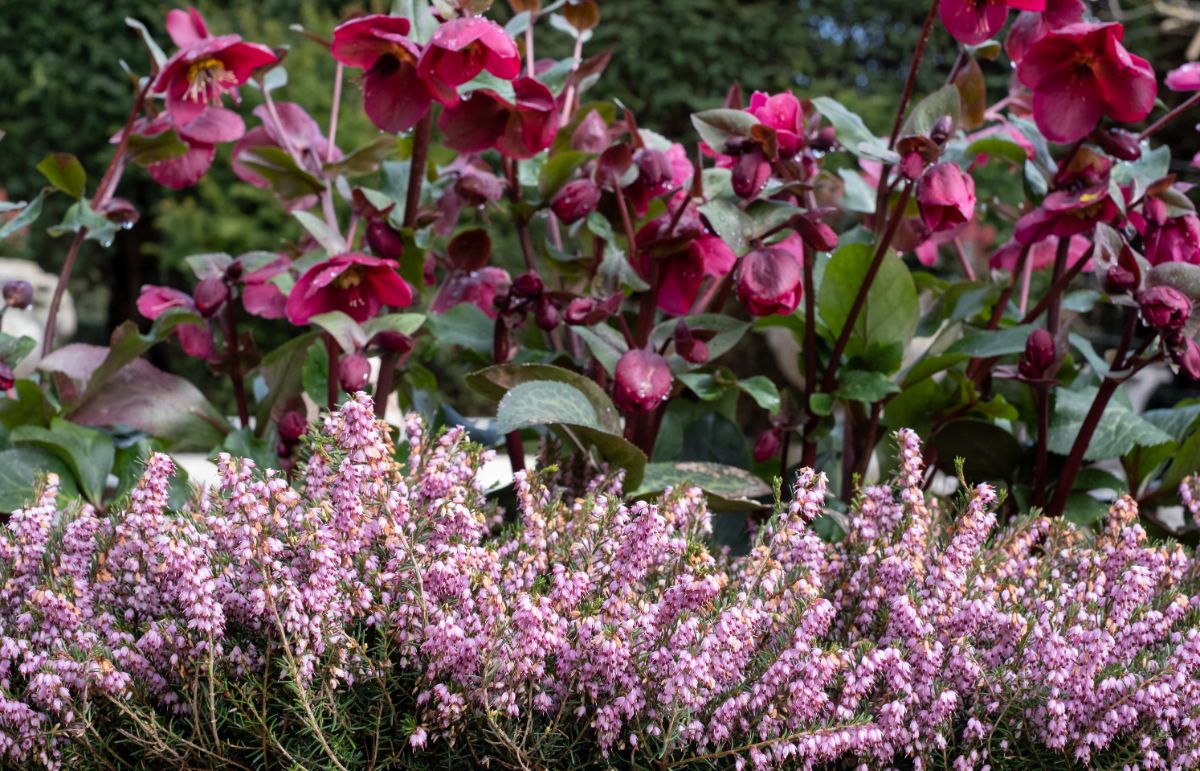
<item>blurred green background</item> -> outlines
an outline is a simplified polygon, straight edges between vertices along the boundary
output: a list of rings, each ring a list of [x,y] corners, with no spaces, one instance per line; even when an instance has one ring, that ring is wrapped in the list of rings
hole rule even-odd
[[[926,5],[904,0],[601,0],[602,21],[584,55],[613,48],[613,61],[593,94],[617,98],[636,111],[640,125],[689,142],[694,141],[688,114],[718,104],[732,82],[740,82],[746,91],[792,88],[801,96],[828,92],[861,114],[877,132],[886,133]],[[108,138],[120,128],[132,99],[122,60],[137,72],[146,70],[146,55],[136,34],[123,23],[126,16],[143,20],[165,48],[170,44],[161,24],[167,10],[181,4],[156,0],[3,0],[0,13],[0,189],[9,200],[29,197],[44,182],[33,168],[45,154],[64,150],[80,156],[94,186],[109,159]],[[203,252],[273,249],[295,234],[295,225],[274,204],[269,193],[238,183],[228,167],[229,146],[223,147],[212,170],[198,186],[177,193],[158,186],[139,168],[130,168],[117,193],[137,205],[143,218],[107,251],[88,241],[72,284],[80,315],[79,339],[101,342],[122,319],[137,318],[134,302],[142,283],[191,284],[182,271],[182,257]],[[277,98],[301,102],[324,126],[330,105],[333,64],[324,49],[288,28],[295,23],[326,37],[339,20],[358,13],[387,11],[390,1],[340,2],[333,0],[217,0],[197,3],[214,33],[238,32],[243,38],[291,48],[286,60],[290,82]],[[1092,4],[1099,16],[1126,20],[1128,48],[1154,61],[1159,74],[1183,61],[1198,25],[1168,20],[1149,0]],[[27,239],[5,242],[3,255],[33,259],[56,271],[68,244],[45,236],[45,227],[57,221],[68,203],[58,195]],[[941,85],[955,48],[939,25],[922,68],[919,93]],[[337,142],[347,150],[374,134],[357,107],[358,90],[350,87]],[[1198,145],[1191,122],[1179,120],[1163,138],[1178,147],[1178,161],[1184,165]],[[572,41],[544,23],[539,25],[538,56],[568,56]],[[988,61],[989,99],[996,100],[1006,87],[1008,64]],[[498,0],[494,13],[501,21],[510,14],[504,0]],[[256,99],[251,89],[242,89],[250,108]]]

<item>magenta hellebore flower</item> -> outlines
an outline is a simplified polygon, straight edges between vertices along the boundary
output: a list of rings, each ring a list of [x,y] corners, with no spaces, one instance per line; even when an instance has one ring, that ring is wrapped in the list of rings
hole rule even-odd
[[[712,234],[695,210],[689,206],[674,229],[669,233],[672,216],[664,215],[649,222],[640,229],[635,237],[639,258],[638,271],[643,278],[649,280],[652,261],[657,261],[658,307],[665,312],[676,315],[683,315],[689,312],[706,277],[717,279],[724,277],[732,270],[737,260],[736,256],[720,237]]]
[[[1039,327],[1032,332],[1027,339],[1024,355],[1019,363],[1019,373],[1028,380],[1043,380],[1056,359],[1056,347],[1053,335],[1044,328]]]
[[[1011,26],[1004,44],[1005,50],[1013,63],[1019,63],[1031,45],[1049,32],[1083,20],[1085,7],[1082,0],[1046,0],[1044,11],[1021,11]]]
[[[150,138],[168,131],[174,130],[187,149],[180,155],[148,164],[145,169],[156,182],[172,189],[178,190],[191,186],[200,180],[211,166],[215,156],[215,146],[210,142],[199,141],[189,136],[177,128],[172,122],[169,114],[164,112],[151,119],[143,117],[135,121],[130,129],[134,135]],[[120,141],[120,132],[109,141],[115,143]]]
[[[1097,222],[1110,222],[1120,215],[1120,210],[1109,193],[1111,161],[1098,154],[1080,151],[1069,169],[1058,174],[1053,190],[1044,198],[1041,206],[1023,215],[1016,224],[1013,235],[1020,243],[1035,243],[1051,236],[1067,237],[1090,232]]]
[[[640,349],[633,349],[623,354],[617,362],[614,373],[614,402],[618,408],[627,413],[643,413],[652,411],[665,401],[672,387],[673,377],[666,359],[657,353]]]
[[[1038,129],[1052,142],[1069,143],[1086,137],[1105,115],[1118,122],[1136,122],[1145,118],[1153,107],[1157,90],[1156,79],[1151,65],[1144,59],[1128,52],[1121,44],[1124,29],[1120,23],[1076,23],[1048,32],[1030,46],[1017,68],[1018,79],[1033,92],[1032,108]]]
[[[1003,27],[1011,7],[1023,11],[1040,12],[1046,9],[1046,0],[939,0],[939,15],[944,26],[955,39],[968,45],[976,45],[990,38]]]
[[[371,15],[347,21],[335,28],[331,51],[333,59],[347,66],[363,69],[364,110],[372,122],[382,131],[399,132],[409,130],[428,112],[433,96],[430,84],[416,72],[421,50],[418,45],[407,38],[410,27],[409,19],[384,15]]]
[[[1177,333],[1183,329],[1190,317],[1193,306],[1188,296],[1173,287],[1164,285],[1151,287],[1140,293],[1137,297],[1143,319],[1149,327],[1165,334]]]
[[[1056,256],[1059,237],[1049,236],[1032,244],[1027,259],[1031,270],[1039,271],[1053,266]],[[1024,247],[1020,242],[1013,240],[1002,246],[989,257],[989,267],[994,270],[1014,271],[1021,252]],[[1068,249],[1067,268],[1073,267],[1079,260],[1088,258],[1091,251],[1091,242],[1083,236],[1071,236]],[[1090,266],[1084,266],[1084,270],[1090,270]]]
[[[489,318],[495,318],[497,314],[495,303],[496,296],[507,291],[511,282],[509,275],[505,270],[497,267],[485,267],[467,271],[455,270],[438,290],[430,305],[430,311],[435,314],[441,314],[462,303],[470,303],[481,309]]]
[[[1200,265],[1200,218],[1195,213],[1189,212],[1173,217],[1168,217],[1166,207],[1160,200],[1151,198],[1146,201],[1144,209],[1146,220],[1144,238],[1145,256],[1152,265],[1156,265],[1168,262],[1182,262]]]
[[[1182,373],[1193,381],[1200,381],[1200,347],[1194,339],[1185,339],[1182,345],[1174,347],[1171,351],[1171,357]]]
[[[278,258],[255,270],[242,276],[242,303],[246,312],[264,319],[280,319],[286,317],[287,297],[272,280],[288,271],[292,261],[285,255],[280,255]]]
[[[561,188],[551,202],[551,208],[555,215],[565,224],[572,224],[584,218],[596,208],[601,198],[601,190],[592,179],[584,177],[568,183]]]
[[[234,172],[242,180],[256,187],[270,189],[272,183],[255,171],[248,163],[260,162],[254,154],[258,148],[272,147],[286,150],[290,146],[300,157],[304,170],[316,174],[320,173],[325,162],[341,160],[342,154],[338,148],[331,147],[316,121],[299,105],[291,102],[277,102],[275,106],[282,133],[271,118],[265,105],[259,105],[252,112],[263,124],[248,131],[233,147],[231,164]],[[311,208],[317,201],[317,195],[311,194],[283,201],[286,209],[293,210]]]
[[[922,174],[917,186],[917,199],[922,219],[931,232],[950,230],[966,223],[973,217],[976,199],[974,179],[952,162],[941,162],[930,167]]]
[[[306,325],[313,316],[332,311],[342,311],[360,323],[374,316],[385,306],[408,306],[412,300],[412,290],[396,271],[397,265],[394,261],[365,255],[360,253],[343,253],[313,266],[296,282],[288,298],[286,309],[289,320],[296,325]]]
[[[168,287],[145,285],[141,289],[137,304],[138,311],[147,319],[154,320],[169,310],[177,308],[183,308],[199,315],[199,310],[191,296],[181,291]],[[186,323],[175,326],[174,333],[178,338],[185,353],[190,356],[208,361],[215,357],[215,348],[211,332],[205,325],[194,323]]]
[[[559,113],[553,95],[546,86],[533,78],[523,77],[513,82],[515,102],[511,104],[490,88],[474,91],[455,105],[446,107],[438,121],[438,125],[444,133],[446,146],[461,152],[481,152],[493,147],[506,157],[521,159],[530,158],[550,145],[559,126]]]
[[[192,30],[177,21],[174,26],[181,40],[195,40],[175,53],[163,66],[154,83],[153,90],[157,93],[165,93],[167,110],[173,122],[183,133],[196,140],[211,143],[236,141],[245,131],[241,116],[221,106],[223,97],[227,92],[237,97],[237,88],[248,80],[255,70],[279,62],[278,57],[267,47],[259,44],[243,42],[238,34],[213,37],[198,37],[201,30],[196,27],[193,18]]]
[[[1200,90],[1200,62],[1188,62],[1169,72],[1165,78],[1165,83],[1172,91],[1195,91]]]
[[[439,89],[439,99],[449,106],[457,101],[456,87],[471,80],[484,70],[501,79],[512,80],[520,74],[520,57],[516,44],[503,28],[494,22],[480,17],[464,17],[450,20],[438,27],[429,41],[417,65],[419,75]]]
[[[799,236],[792,234],[778,243],[751,251],[742,259],[737,278],[737,295],[752,315],[761,317],[773,314],[788,315],[795,311],[803,295],[802,271],[803,249]]]
[[[798,99],[791,91],[785,91],[772,95],[756,90],[751,97],[746,111],[753,115],[764,125],[774,130],[780,156],[788,158],[796,154],[804,146],[804,114]]]

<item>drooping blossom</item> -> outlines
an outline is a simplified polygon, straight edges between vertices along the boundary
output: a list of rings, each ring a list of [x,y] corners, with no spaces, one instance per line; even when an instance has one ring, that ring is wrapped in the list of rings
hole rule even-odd
[[[523,77],[513,81],[514,102],[510,102],[491,89],[482,89],[474,91],[452,106],[447,106],[439,117],[438,126],[444,132],[446,145],[461,152],[474,153],[494,148],[507,157],[521,159],[529,158],[548,147],[553,140],[559,124],[559,113],[553,95],[546,86],[533,78]]]
[[[957,40],[968,45],[980,44],[994,35],[1004,26],[1010,9],[1014,8],[1023,11],[1040,12],[1046,9],[1046,0],[939,0],[939,15],[943,24],[949,33]]]
[[[176,52],[163,66],[154,82],[153,92],[165,94],[167,110],[179,130],[196,140],[215,144],[239,139],[245,130],[243,121],[238,114],[222,106],[223,98],[227,93],[238,99],[237,89],[249,79],[255,70],[277,63],[280,59],[267,47],[259,44],[243,42],[238,34],[199,38]]]
[[[976,201],[974,179],[952,162],[942,162],[929,167],[922,175],[918,183],[916,196],[922,219],[931,232],[938,232],[952,229],[964,224],[972,219]]]
[[[355,351],[340,358],[338,364],[338,370],[337,374],[340,388],[344,391],[351,394],[361,391],[369,383],[371,372],[371,364],[363,352]]]
[[[252,112],[263,124],[248,131],[233,147],[231,163],[234,173],[244,181],[256,187],[267,189],[272,187],[271,181],[254,169],[252,165],[265,162],[255,154],[259,148],[270,147],[289,153],[294,152],[299,156],[302,169],[314,175],[320,175],[324,163],[342,159],[342,153],[336,146],[331,148],[319,125],[300,105],[290,102],[275,102],[278,127],[265,105],[259,105]],[[302,210],[313,207],[318,199],[316,193],[309,193],[282,201],[288,210]]]
[[[1031,45],[1049,32],[1083,20],[1085,8],[1083,0],[1045,0],[1045,9],[1041,12],[1034,10],[1024,10],[1019,13],[1010,28],[1004,44],[1006,52],[1013,63],[1019,63]]]
[[[614,373],[613,399],[617,407],[628,413],[644,413],[655,409],[665,401],[671,389],[673,377],[666,359],[657,353],[640,349],[634,349],[624,353],[618,361]]]
[[[736,286],[738,297],[754,316],[789,315],[798,307],[804,289],[802,281],[803,249],[800,237],[794,233],[778,243],[753,250],[743,258],[739,267]]]
[[[495,297],[506,292],[511,282],[508,272],[498,267],[491,266],[472,270],[456,270],[441,284],[430,305],[430,311],[438,315],[462,303],[472,303],[491,318],[496,318]]]
[[[1024,354],[1019,365],[1019,369],[1021,376],[1029,380],[1038,381],[1044,379],[1048,370],[1054,363],[1057,357],[1054,337],[1049,331],[1039,326],[1027,338]]]
[[[147,319],[155,320],[168,311],[179,308],[199,314],[199,310],[191,296],[184,292],[168,287],[145,285],[141,289],[137,302],[138,312]],[[205,324],[189,322],[177,325],[173,331],[187,355],[205,360],[212,360],[215,356],[215,347],[211,330]]]
[[[484,70],[498,78],[511,81],[520,74],[520,55],[514,41],[497,23],[481,17],[465,17],[450,20],[435,29],[417,65],[420,76],[439,88],[439,97],[449,106],[457,100],[456,87],[471,80]]]
[[[623,193],[639,217],[645,214],[651,201],[673,191],[672,203],[686,195],[684,189],[691,179],[693,168],[682,145],[674,142],[663,151],[646,146],[635,151],[633,157],[638,173],[633,182],[623,188]]]
[[[563,186],[555,195],[551,202],[551,208],[557,218],[565,224],[572,224],[584,218],[596,208],[601,198],[601,190],[592,179],[584,177],[570,182]]]
[[[420,47],[407,37],[411,25],[407,18],[378,15],[370,15],[345,22],[334,30],[331,52],[335,60],[347,66],[365,70],[362,81],[364,110],[372,122],[383,131],[400,132],[412,128],[428,111],[434,95],[429,81],[417,73],[417,63],[421,53]]]
[[[1120,209],[1110,194],[1109,180],[1112,163],[1109,159],[1097,153],[1090,152],[1085,149],[1078,151],[1068,168],[1059,172],[1050,193],[1044,198],[1041,205],[1021,217],[1016,224],[1013,235],[1022,243],[1035,243],[1051,236],[1066,237],[1090,232],[1098,222],[1111,222],[1120,215]]]
[[[385,306],[408,306],[412,300],[412,290],[396,271],[399,266],[394,261],[356,253],[344,253],[330,258],[312,267],[297,280],[287,300],[286,310],[289,320],[296,325],[306,325],[313,316],[332,311],[341,311],[360,323],[374,316]]]
[[[1081,22],[1050,31],[1031,45],[1017,67],[1018,79],[1033,92],[1033,115],[1039,129],[1051,142],[1069,143],[1086,137],[1098,124],[1103,115],[1120,122],[1136,122],[1145,118],[1153,108],[1157,90],[1155,75],[1149,62],[1127,51],[1121,44],[1124,30],[1120,23],[1091,23]]]
[[[644,225],[635,236],[639,258],[638,271],[648,282],[652,276],[652,266],[658,289],[658,307],[665,312],[677,315],[687,314],[695,302],[700,289],[706,278],[716,280],[726,276],[733,268],[738,258],[721,238],[713,233],[695,209],[689,206],[681,216],[675,228],[671,230],[672,215],[664,215]]]
[[[1181,344],[1173,347],[1170,352],[1172,360],[1183,374],[1193,382],[1200,382],[1200,346],[1194,339],[1186,338]]]
[[[1168,262],[1180,262],[1200,264],[1200,218],[1193,212],[1188,212],[1175,216],[1168,216],[1166,205],[1158,198],[1148,198],[1143,208],[1145,216],[1145,226],[1143,235],[1145,256],[1151,264],[1156,265]]]
[[[241,276],[242,289],[241,294],[243,306],[247,313],[266,319],[280,319],[286,316],[287,297],[275,281],[288,271],[292,261],[285,255],[279,255],[277,258],[258,268]]]
[[[1193,308],[1193,304],[1187,295],[1172,286],[1160,285],[1151,287],[1141,292],[1136,298],[1140,308],[1143,321],[1151,328],[1168,335],[1182,330],[1190,318]]]
[[[169,131],[175,131],[177,138],[187,147],[182,154],[147,164],[146,171],[158,183],[175,190],[186,188],[198,182],[210,168],[215,156],[215,146],[210,142],[202,142],[184,133],[173,124],[169,113],[163,112],[153,118],[139,118],[131,125],[130,130],[134,135],[147,138],[152,138]],[[116,142],[121,138],[119,133],[109,141]]]

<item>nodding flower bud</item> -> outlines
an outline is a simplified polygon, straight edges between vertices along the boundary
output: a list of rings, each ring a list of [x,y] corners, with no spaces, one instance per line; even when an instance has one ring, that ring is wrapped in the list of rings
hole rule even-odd
[[[1181,331],[1189,320],[1192,310],[1192,302],[1184,293],[1170,286],[1154,286],[1140,293],[1137,298],[1143,320],[1148,326],[1166,336]]]
[[[4,283],[2,292],[5,306],[21,310],[29,307],[33,302],[33,287],[28,281],[20,280],[11,280]]]
[[[832,149],[837,143],[836,130],[831,126],[826,126],[821,128],[809,142],[809,146],[813,149],[822,152],[826,152]]]
[[[562,187],[552,200],[551,207],[554,214],[565,224],[572,224],[584,218],[594,211],[601,198],[601,190],[595,182],[588,178],[583,178],[571,182]]]
[[[1118,255],[1116,260],[1109,268],[1105,276],[1104,283],[1105,290],[1111,294],[1124,294],[1134,291],[1141,285],[1141,268],[1131,248],[1125,245]]]
[[[294,444],[307,432],[307,420],[305,415],[297,410],[289,410],[282,415],[278,424],[278,432],[283,443],[290,445]]]
[[[684,360],[694,364],[703,364],[709,360],[709,352],[705,342],[695,337],[684,321],[680,320],[677,324],[674,335],[674,342],[676,351]]]
[[[627,413],[642,413],[651,411],[660,405],[669,395],[674,380],[666,359],[654,352],[635,348],[623,354],[617,363],[614,373],[614,401],[617,407]]]
[[[377,257],[394,260],[399,260],[403,253],[404,245],[402,236],[384,220],[376,220],[369,223],[366,229],[365,239],[373,254]]]
[[[411,336],[394,330],[387,330],[376,333],[369,341],[369,345],[390,353],[405,355],[413,349],[414,341]]]
[[[756,461],[761,463],[771,459],[779,453],[781,445],[782,433],[780,427],[773,427],[760,434],[755,444],[753,450],[753,456]]]
[[[538,274],[532,271],[528,271],[517,276],[512,282],[510,292],[511,296],[515,299],[534,299],[540,296],[544,290],[544,286],[542,280]]]
[[[229,289],[223,278],[210,277],[202,280],[198,283],[193,293],[193,299],[197,309],[201,316],[208,318],[217,313],[229,298]]]
[[[15,383],[15,375],[11,366],[6,362],[0,360],[0,392],[5,392],[12,388]]]
[[[1141,156],[1141,149],[1137,134],[1118,128],[1099,128],[1092,132],[1091,138],[1099,147],[1112,157],[1125,161],[1138,161]]]
[[[597,303],[594,299],[585,297],[578,297],[570,301],[564,311],[564,319],[567,324],[572,325],[588,325],[590,318],[595,310]]]
[[[751,199],[757,196],[766,184],[770,177],[771,165],[761,150],[757,148],[738,157],[733,166],[731,174],[731,183],[734,191],[741,199]]]
[[[790,224],[799,235],[803,242],[811,249],[818,252],[833,252],[838,246],[838,236],[832,228],[820,219],[816,211],[794,216]]]
[[[534,316],[534,320],[538,327],[546,331],[552,330],[558,326],[561,316],[559,309],[549,298],[542,296],[535,305]]]
[[[1024,355],[1019,365],[1019,373],[1028,380],[1044,380],[1047,372],[1054,363],[1057,355],[1054,337],[1045,328],[1037,328],[1027,338]]]
[[[936,121],[931,129],[929,137],[934,142],[939,145],[944,144],[948,139],[953,129],[953,120],[950,115],[943,115]]]
[[[352,394],[362,390],[369,382],[371,371],[370,364],[366,356],[359,352],[355,352],[345,356],[339,361],[338,370],[339,383],[342,389],[348,393]]]
[[[1182,344],[1174,347],[1170,353],[1172,359],[1186,377],[1195,382],[1200,382],[1200,347],[1194,339],[1185,339]]]

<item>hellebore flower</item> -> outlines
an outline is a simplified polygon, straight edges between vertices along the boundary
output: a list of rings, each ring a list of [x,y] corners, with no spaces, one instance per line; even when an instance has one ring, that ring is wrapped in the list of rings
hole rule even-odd
[[[1019,372],[1025,379],[1037,381],[1045,379],[1047,372],[1056,359],[1056,348],[1053,336],[1044,328],[1039,327],[1032,332],[1027,339],[1024,355],[1019,363]]]
[[[291,263],[291,259],[281,254],[278,258],[259,268],[242,276],[242,303],[246,312],[264,319],[280,319],[286,316],[287,297],[276,284],[273,279],[287,272]]]
[[[497,314],[495,303],[496,295],[506,293],[511,282],[507,271],[497,267],[485,267],[477,270],[467,271],[455,271],[441,286],[431,302],[430,311],[435,314],[441,314],[462,303],[472,303],[491,318],[495,318]]]
[[[645,413],[653,410],[666,400],[672,387],[673,377],[666,359],[657,353],[635,348],[623,354],[617,362],[614,373],[614,402],[618,408],[627,413]]]
[[[694,364],[703,364],[709,360],[709,351],[705,341],[695,336],[681,318],[677,323],[673,338],[676,351],[685,361]]]
[[[178,48],[186,48],[210,37],[203,17],[194,7],[190,7],[185,11],[176,8],[167,12],[165,24],[168,34]]]
[[[596,208],[601,198],[601,190],[591,178],[582,178],[568,183],[561,188],[551,202],[551,208],[555,215],[565,224],[572,224],[584,218]]]
[[[335,256],[310,268],[295,284],[287,301],[286,310],[289,320],[296,325],[306,325],[313,316],[334,310],[341,311],[360,323],[374,316],[385,306],[408,306],[412,300],[412,290],[396,271],[397,265],[394,261],[351,252]]]
[[[4,283],[2,291],[2,295],[5,307],[21,310],[28,308],[33,302],[33,287],[28,281],[20,280],[11,280]]]
[[[507,157],[522,159],[530,158],[550,145],[558,128],[559,115],[553,95],[547,87],[533,78],[523,77],[513,82],[515,101],[512,105],[491,89],[483,89],[471,92],[466,98],[452,106],[447,106],[438,120],[438,125],[444,133],[446,146],[461,152],[479,152],[494,148]]]
[[[638,270],[643,279],[650,280],[652,261],[657,263],[655,276],[658,286],[657,305],[662,311],[676,315],[684,315],[689,312],[706,277],[717,279],[724,277],[732,270],[737,260],[736,256],[720,237],[712,234],[695,210],[689,206],[673,231],[669,233],[671,216],[664,215],[644,225],[635,237],[639,259]]]
[[[422,49],[407,37],[410,27],[409,19],[384,15],[371,15],[347,21],[335,28],[331,51],[333,59],[347,66],[363,69],[364,110],[371,121],[382,131],[399,132],[412,128],[428,111],[434,95],[428,82],[418,74],[417,64]],[[449,99],[453,94],[441,95]]]
[[[512,80],[520,74],[520,57],[516,44],[503,28],[494,22],[480,17],[464,17],[450,20],[438,27],[430,39],[417,65],[419,76],[439,88],[439,99],[449,107],[457,101],[456,87],[471,80],[484,70],[501,79]]]
[[[758,118],[761,124],[774,130],[779,155],[785,158],[795,155],[804,145],[804,114],[798,99],[790,90],[773,95],[755,90],[751,97],[746,111]]]
[[[1053,266],[1056,258],[1057,248],[1060,239],[1054,236],[1050,236],[1031,245],[1027,260],[1032,270],[1039,271]],[[992,254],[989,258],[989,267],[994,270],[1014,271],[1023,245],[1016,241],[1010,241]],[[1086,237],[1076,235],[1070,238],[1067,261],[1067,268],[1073,267],[1080,259],[1087,259],[1090,253],[1091,243]],[[1085,266],[1083,270],[1090,270],[1090,266]]]
[[[344,391],[352,394],[361,390],[366,386],[370,379],[371,369],[369,361],[363,353],[356,351],[341,358],[338,364],[338,374],[339,384]]]
[[[1031,45],[1049,32],[1083,20],[1085,7],[1082,0],[1046,0],[1044,12],[1025,10],[1020,12],[1010,28],[1004,44],[1006,52],[1013,63],[1019,63]]]
[[[1200,381],[1200,346],[1192,339],[1185,339],[1182,345],[1174,347],[1171,351],[1171,358],[1183,374],[1193,381]]]
[[[930,167],[922,174],[917,187],[917,199],[922,219],[931,232],[950,230],[972,220],[976,200],[974,179],[952,162],[941,162]]]
[[[308,431],[308,421],[304,413],[298,410],[289,410],[280,417],[278,424],[278,432],[282,441],[289,444],[295,444]]]
[[[1023,11],[1040,12],[1046,9],[1046,0],[939,0],[939,15],[944,26],[955,39],[968,45],[976,45],[990,38],[1001,29],[1006,21],[1011,7]]]
[[[773,314],[788,315],[795,311],[803,295],[802,270],[802,245],[799,237],[793,234],[776,244],[751,251],[742,259],[737,278],[737,295],[752,315],[761,317]]]
[[[1146,222],[1144,236],[1145,256],[1153,266],[1168,262],[1180,262],[1200,264],[1200,217],[1190,212],[1174,217],[1168,217],[1165,205],[1158,199],[1148,198],[1144,207]]]
[[[215,146],[210,142],[199,141],[189,136],[177,128],[172,122],[169,114],[164,112],[152,119],[140,118],[130,127],[133,135],[150,138],[173,129],[187,148],[181,155],[148,164],[145,169],[155,181],[167,187],[177,190],[191,186],[201,179],[211,166],[215,155]],[[119,142],[119,134],[109,141]]]
[[[404,245],[403,236],[385,220],[381,219],[371,222],[367,227],[365,233],[365,239],[373,255],[392,260],[399,260],[403,254]]]
[[[677,143],[673,143],[664,151],[645,147],[637,150],[632,157],[639,173],[634,181],[624,188],[624,193],[639,216],[644,215],[651,201],[674,190],[680,190],[689,182],[694,171],[683,147]]]
[[[1041,206],[1023,215],[1016,224],[1014,230],[1015,238],[1022,243],[1035,243],[1051,236],[1067,237],[1090,232],[1097,222],[1111,222],[1121,213],[1109,193],[1110,160],[1098,154],[1088,152],[1086,148],[1077,153],[1075,159],[1066,171],[1060,173],[1055,181],[1054,188],[1044,199]]]
[[[193,300],[197,310],[203,318],[209,318],[216,314],[230,297],[229,288],[223,278],[212,276],[201,280],[193,291]]]
[[[1166,335],[1181,331],[1189,320],[1192,310],[1192,302],[1184,293],[1170,286],[1153,286],[1140,293],[1137,297],[1143,320],[1150,327]]]
[[[141,290],[137,303],[138,310],[146,319],[154,320],[169,310],[180,308],[199,314],[199,310],[192,297],[181,291],[167,287],[144,285]],[[177,336],[186,355],[209,361],[215,358],[215,348],[211,332],[206,326],[195,323],[186,323],[175,326],[173,334]]]
[[[1189,62],[1167,73],[1165,83],[1172,91],[1195,91],[1200,90],[1200,62]]]
[[[285,150],[290,146],[300,157],[303,169],[313,174],[319,174],[326,160],[341,160],[342,154],[336,146],[331,149],[317,122],[299,105],[291,102],[279,102],[274,106],[284,133],[280,132],[263,104],[255,108],[253,114],[262,121],[262,125],[247,132],[233,147],[231,164],[235,174],[244,181],[256,187],[267,189],[272,187],[271,181],[259,174],[250,164],[258,163],[273,164],[255,155],[258,148],[269,147]],[[318,201],[316,193],[284,200],[285,208],[292,210],[311,208]]]
[[[1121,44],[1123,26],[1117,23],[1076,23],[1049,32],[1030,46],[1017,68],[1018,79],[1033,92],[1032,108],[1038,129],[1052,142],[1069,143],[1086,137],[1098,124],[1103,114],[1119,122],[1136,122],[1145,118],[1153,108],[1157,87],[1153,69],[1146,60],[1130,53]]]
[[[223,95],[229,93],[237,97],[237,89],[259,68],[277,63],[279,59],[268,47],[259,44],[243,42],[237,34],[203,38],[179,50],[163,66],[152,87],[156,93],[165,93],[167,111],[181,132],[199,141],[214,143],[234,141],[240,138],[245,130],[241,116],[221,106]]]

